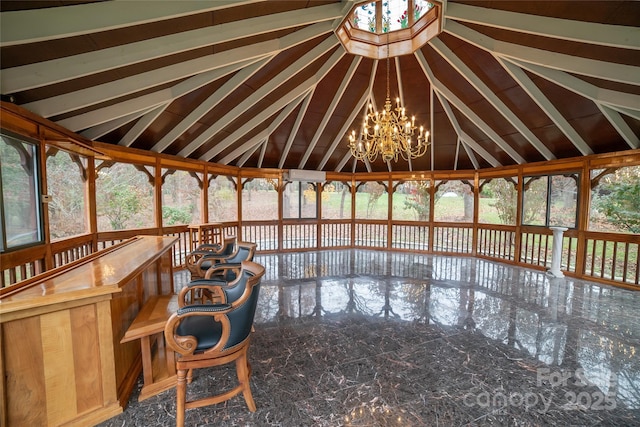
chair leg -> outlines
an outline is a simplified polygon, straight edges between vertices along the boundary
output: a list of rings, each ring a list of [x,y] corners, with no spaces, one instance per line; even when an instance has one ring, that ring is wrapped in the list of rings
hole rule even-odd
[[[186,386],[186,378],[187,370],[183,369],[177,370],[177,378],[176,393],[177,397],[176,414],[176,427],[184,427],[185,417]]]
[[[251,412],[256,412],[256,406],[252,394],[250,387],[250,378],[251,368],[249,364],[246,351],[236,360],[236,368],[238,379],[242,387],[244,397],[248,407]]]
[[[191,384],[193,380],[193,369],[188,369],[186,376],[187,384]]]

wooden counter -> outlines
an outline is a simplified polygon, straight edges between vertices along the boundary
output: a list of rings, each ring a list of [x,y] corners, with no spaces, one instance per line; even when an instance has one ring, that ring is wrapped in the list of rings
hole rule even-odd
[[[91,256],[85,261],[39,276],[29,285],[12,294],[4,295],[0,300],[0,365],[5,381],[0,382],[1,411],[0,425],[9,427],[26,425],[51,426],[66,424],[79,425],[94,425],[121,412],[126,403],[141,371],[140,345],[136,342],[119,343],[142,306],[151,296],[173,294],[173,275],[171,257],[171,248],[178,238],[172,237],[140,236],[126,242],[116,248]]]

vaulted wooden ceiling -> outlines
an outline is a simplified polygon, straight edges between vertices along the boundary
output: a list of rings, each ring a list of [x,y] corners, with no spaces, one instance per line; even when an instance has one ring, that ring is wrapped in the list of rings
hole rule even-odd
[[[432,146],[426,155],[410,162],[355,162],[348,151],[346,134],[359,127],[368,100],[381,107],[385,97],[386,62],[348,54],[334,32],[357,1],[307,0],[261,1],[239,0],[193,1],[1,1],[0,77],[2,97],[93,140],[224,164],[251,167],[337,171],[385,171],[473,169],[502,166],[638,148],[640,144],[640,1],[445,1],[443,32],[413,54],[390,59],[391,95],[402,97],[407,110],[432,132]]]

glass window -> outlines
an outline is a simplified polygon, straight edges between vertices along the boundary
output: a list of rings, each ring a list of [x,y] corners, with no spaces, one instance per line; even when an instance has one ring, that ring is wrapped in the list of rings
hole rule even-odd
[[[525,177],[523,182],[524,186],[522,221],[523,225],[558,226],[572,228],[576,226],[578,200],[578,183],[579,175],[574,173],[559,175]]]
[[[511,177],[509,178],[495,178],[486,180],[481,184],[479,198],[479,223],[493,224],[516,225],[517,204],[517,177]]]
[[[52,200],[48,203],[49,225],[50,234],[52,240],[64,238],[86,233],[88,231],[86,217],[86,177],[87,159],[78,155],[62,151],[54,147],[47,147],[47,154],[46,170],[47,178],[47,192]]]
[[[42,229],[42,212],[40,208],[40,189],[38,147],[35,143],[25,141],[20,137],[13,137],[6,134],[0,134],[0,193],[1,197],[0,210],[0,216],[2,225],[0,229],[0,249],[5,250],[42,242],[44,239]]]
[[[219,175],[221,176],[211,177],[208,188],[208,210],[210,222],[238,221],[237,196],[237,188],[235,179],[232,177]]]
[[[109,231],[150,227],[155,227],[153,196],[153,183],[154,177],[153,168],[130,164],[110,161],[104,161],[96,165],[96,188],[97,222],[98,231]]]
[[[345,182],[334,181],[325,183],[322,189],[322,218],[329,219],[351,219],[351,186]]]
[[[589,229],[593,231],[628,233],[640,234],[640,165],[616,169],[600,169],[591,171],[591,196],[589,220]]]
[[[575,228],[577,217],[578,185],[578,174],[572,174],[567,176],[559,175],[550,176],[550,191],[549,189],[550,199],[549,226],[558,226],[562,227]]]
[[[383,34],[391,31],[395,31],[407,28],[429,11],[434,5],[426,0],[382,0],[382,16],[376,15],[376,2],[367,3],[359,6],[355,9],[351,21],[354,27],[366,31],[377,33],[377,24],[379,23]]]
[[[363,30],[372,32],[376,32],[376,12],[375,1],[358,7],[354,12],[352,21],[355,28],[358,28]]]
[[[255,178],[251,179],[245,179],[242,192],[242,217],[243,221],[258,220],[278,220],[278,193],[277,189],[278,181],[273,179],[261,178]]]
[[[181,224],[196,224],[202,222],[201,209],[202,173],[192,172],[181,170],[173,170],[163,169],[162,200],[162,214],[163,226],[169,226]]]
[[[372,181],[365,182],[362,182],[356,186],[356,219],[388,219],[388,195],[386,186],[380,182]]]
[[[298,219],[309,218],[317,218],[317,189],[318,185],[314,183],[302,181],[296,181],[294,182],[287,182],[284,188],[283,195],[283,218],[294,218]]]
[[[430,181],[407,181],[395,183],[393,198],[392,220],[429,222],[430,198]]]
[[[474,209],[474,197],[472,184],[467,181],[461,180],[454,180],[450,181],[436,181],[436,192],[434,198],[434,221],[445,222],[472,222]]]

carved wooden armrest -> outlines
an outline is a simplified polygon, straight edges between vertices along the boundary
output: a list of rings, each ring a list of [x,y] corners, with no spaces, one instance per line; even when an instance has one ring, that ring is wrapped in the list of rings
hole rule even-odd
[[[215,346],[205,350],[205,352],[216,351],[224,346],[228,340],[230,333],[230,322],[226,314],[233,310],[231,304],[208,304],[202,305],[198,304],[184,307],[177,310],[167,321],[164,331],[166,343],[176,352],[182,355],[191,355],[197,350],[198,340],[194,335],[178,335],[177,330],[183,319],[193,316],[209,316],[214,318],[214,321],[221,323],[222,329],[220,338],[218,342]]]

